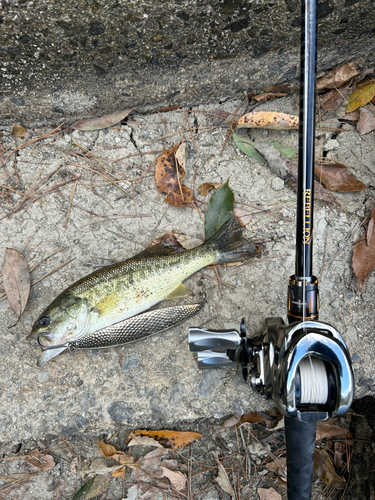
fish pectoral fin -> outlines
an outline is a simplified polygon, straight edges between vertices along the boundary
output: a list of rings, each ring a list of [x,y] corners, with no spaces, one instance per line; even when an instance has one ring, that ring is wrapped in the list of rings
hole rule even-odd
[[[171,300],[177,298],[186,296],[191,295],[192,291],[186,287],[186,286],[181,283],[180,283],[177,288],[170,293],[166,298],[166,300]]]
[[[121,295],[119,291],[114,291],[105,297],[95,304],[91,311],[97,313],[98,317],[100,317],[111,312],[114,308],[116,308],[121,300],[120,295]]]

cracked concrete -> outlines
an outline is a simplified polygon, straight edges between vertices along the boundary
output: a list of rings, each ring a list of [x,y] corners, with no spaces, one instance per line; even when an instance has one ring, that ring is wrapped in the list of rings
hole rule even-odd
[[[29,238],[28,249],[35,248],[31,266],[57,249],[64,249],[31,272],[33,282],[72,258],[72,263],[32,286],[29,302],[19,324],[10,330],[15,318],[6,300],[0,302],[2,335],[0,354],[4,368],[0,376],[3,389],[0,398],[0,428],[3,453],[11,452],[12,447],[42,440],[47,445],[62,437],[74,442],[94,440],[101,435],[111,435],[120,429],[180,427],[182,421],[189,428],[197,421],[255,410],[266,410],[272,406],[244,384],[239,369],[198,370],[194,355],[188,351],[187,328],[197,324],[217,328],[238,328],[242,316],[246,317],[249,333],[256,334],[266,316],[285,316],[288,276],[294,272],[295,209],[296,195],[269,167],[245,156],[229,140],[221,156],[221,151],[231,119],[214,126],[211,113],[218,109],[232,114],[241,102],[229,101],[221,105],[194,106],[193,110],[182,110],[150,115],[133,113],[124,125],[96,132],[67,131],[19,150],[16,164],[21,186],[12,178],[13,156],[1,176],[1,184],[10,184],[24,193],[39,178],[60,168],[47,186],[73,179],[71,183],[6,218],[11,206],[4,198],[0,206],[2,240],[0,254],[9,246],[20,251]],[[255,213],[245,233],[269,240],[262,260],[240,267],[224,267],[219,270],[223,285],[220,291],[213,269],[204,269],[185,282],[194,294],[187,301],[198,301],[203,289],[207,294],[207,306],[194,320],[149,339],[116,349],[63,353],[40,369],[36,365],[39,349],[35,342],[25,341],[33,322],[54,297],[71,283],[102,265],[126,259],[140,251],[155,238],[173,229],[199,239],[204,235],[203,223],[196,209],[170,207],[154,186],[154,163],[161,151],[180,142],[182,138],[187,142],[187,162],[186,185],[196,188],[204,182],[228,182],[235,195],[236,206]],[[321,319],[334,325],[343,335],[352,354],[356,380],[356,398],[375,391],[373,308],[375,274],[371,274],[360,293],[351,268],[352,244],[364,233],[360,224],[374,206],[374,174],[373,133],[361,137],[350,125],[335,135],[339,147],[324,154],[346,163],[368,188],[362,192],[335,194],[342,205],[328,205],[316,202],[314,256],[314,272],[320,277]],[[253,131],[249,134],[256,143],[275,140],[296,150],[298,137],[295,131]],[[297,113],[298,97],[292,94],[286,98],[262,104],[258,109]],[[27,499],[55,498],[53,492],[38,482],[38,488],[22,487]],[[121,176],[122,183],[113,183],[88,169],[95,168]],[[12,148],[14,143],[8,126],[2,129],[4,148]],[[72,490],[78,482],[61,469],[54,480],[67,480]],[[333,136],[328,130],[319,137],[318,154]],[[42,130],[30,130],[25,139],[18,139],[19,145],[40,134]],[[66,220],[74,179],[78,180],[69,216]],[[210,197],[197,195],[202,214]],[[13,203],[20,199],[18,194],[12,194]],[[191,139],[190,127],[197,134]],[[243,102],[240,114],[247,107]]]

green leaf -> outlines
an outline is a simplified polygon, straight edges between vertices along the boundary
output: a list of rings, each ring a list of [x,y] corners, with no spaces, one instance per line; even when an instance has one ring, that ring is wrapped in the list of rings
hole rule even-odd
[[[96,475],[83,485],[80,489],[74,496],[72,500],[89,500],[97,496],[106,492],[108,488],[111,479],[109,475]]]
[[[248,156],[257,160],[263,163],[266,163],[266,160],[258,153],[254,147],[254,143],[247,138],[247,137],[239,135],[240,134],[233,133],[233,139],[236,146],[244,153]]]
[[[275,149],[276,149],[281,153],[288,159],[296,157],[296,152],[291,148],[282,146],[279,142],[275,141],[271,142],[271,143]]]
[[[220,189],[219,189],[214,193],[209,202],[205,215],[205,236],[206,240],[210,237],[228,220],[233,216],[234,204],[234,194],[228,185],[229,179]]]

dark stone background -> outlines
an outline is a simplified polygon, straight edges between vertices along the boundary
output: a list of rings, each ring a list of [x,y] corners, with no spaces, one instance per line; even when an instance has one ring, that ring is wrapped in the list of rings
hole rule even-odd
[[[47,0],[5,0],[0,19],[0,122],[5,125],[20,122],[25,125],[55,124],[81,116],[104,113],[135,106],[146,108],[175,104],[189,105],[236,97],[254,89],[259,91],[270,85],[295,80],[298,71],[300,2],[293,0],[228,0],[196,1],[111,0],[107,2],[92,0],[69,0],[62,2]],[[346,61],[359,58],[359,66],[371,65],[374,58],[373,47],[375,28],[373,21],[374,2],[369,0],[325,0],[318,5],[319,29],[319,70],[326,71]]]

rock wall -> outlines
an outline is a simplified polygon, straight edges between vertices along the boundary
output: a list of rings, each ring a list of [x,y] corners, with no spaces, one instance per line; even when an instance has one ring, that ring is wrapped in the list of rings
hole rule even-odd
[[[293,0],[229,0],[195,1],[112,0],[108,2],[93,0],[67,0],[63,2],[47,0],[5,0],[0,18],[0,119],[3,124],[20,122],[26,125],[55,124],[77,117],[103,113],[134,106],[145,108],[174,104],[189,105],[241,96],[245,90],[260,90],[270,85],[294,80],[298,74],[300,2]],[[347,61],[359,58],[362,65],[371,64],[374,58],[372,47],[375,29],[372,21],[373,2],[369,0],[326,0],[318,3],[319,33],[319,68],[323,71]]]

